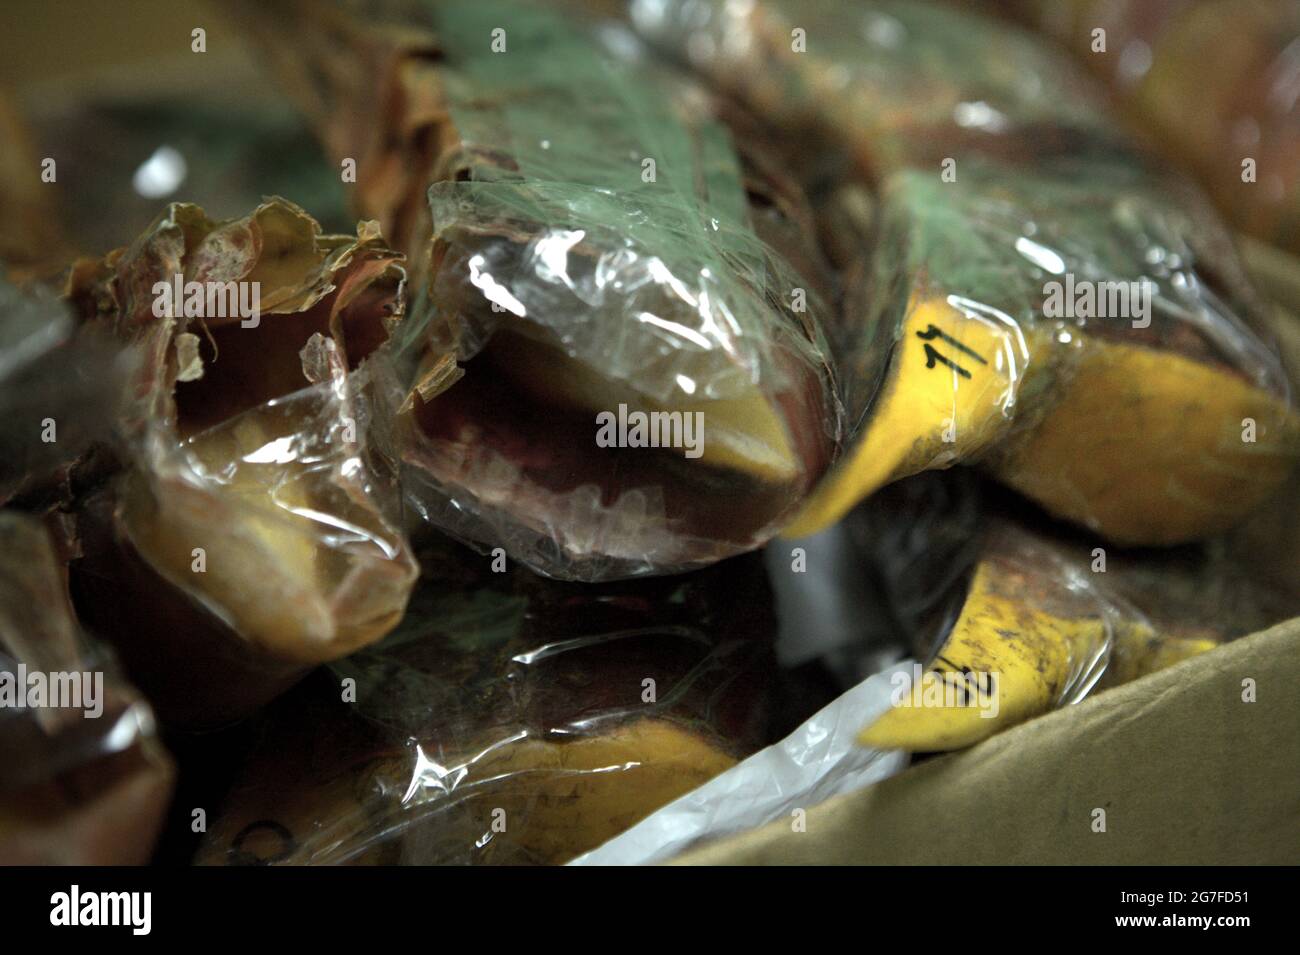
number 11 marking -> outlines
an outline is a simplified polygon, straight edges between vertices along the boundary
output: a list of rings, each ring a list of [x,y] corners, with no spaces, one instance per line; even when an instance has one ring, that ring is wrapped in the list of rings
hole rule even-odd
[[[927,369],[934,369],[936,361],[942,363],[969,380],[972,376],[971,372],[948,358],[928,343],[937,337],[983,364],[987,365],[987,360],[973,350],[942,331],[931,323],[924,332],[916,331],[916,336],[926,342],[924,349],[927,358],[926,365]]]

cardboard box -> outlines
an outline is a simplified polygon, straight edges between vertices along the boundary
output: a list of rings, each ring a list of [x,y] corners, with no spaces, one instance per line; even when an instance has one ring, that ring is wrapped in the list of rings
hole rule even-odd
[[[788,819],[696,849],[674,860],[681,864],[1034,863],[1065,864],[1300,863],[1300,617],[1289,622],[1007,731],[969,750],[925,761],[875,786],[807,808],[806,831],[794,832]],[[247,67],[249,60],[221,17],[190,1],[151,0],[128,14],[85,0],[62,9],[49,29],[38,29],[45,1],[21,0],[10,12],[25,28],[0,37],[0,80],[16,84],[34,101],[80,92],[90,75],[99,91],[134,91],[147,61],[146,83],[161,85],[194,82],[187,36],[194,25],[209,30],[207,69]],[[1300,263],[1269,247],[1244,239],[1242,244],[1259,288],[1300,315]],[[1292,375],[1300,382],[1300,322],[1283,316],[1277,326]],[[1299,551],[1283,551],[1278,572],[1300,574]],[[1243,680],[1255,680],[1256,702],[1243,702]],[[1093,831],[1095,810],[1105,809],[1106,832]],[[1293,509],[1280,533],[1298,528]],[[69,22],[84,29],[66,32]]]
[[[787,820],[690,852],[675,861],[690,864],[1295,864],[1300,858],[1300,620],[1296,619],[1009,730],[968,750],[928,760],[874,786],[807,809],[806,831],[795,832]],[[1105,810],[1105,832],[1095,831],[1096,809]],[[1243,701],[1247,681],[1253,681],[1255,702]]]

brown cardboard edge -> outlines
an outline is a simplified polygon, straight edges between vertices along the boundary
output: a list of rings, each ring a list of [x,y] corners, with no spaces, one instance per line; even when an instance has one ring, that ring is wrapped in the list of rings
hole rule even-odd
[[[999,734],[971,749],[925,762],[878,784],[806,809],[806,831],[794,832],[789,819],[678,856],[674,864],[1295,864],[1300,861],[1300,624],[1297,618]],[[1243,702],[1243,680],[1254,679],[1257,702]],[[1094,831],[1096,809],[1105,809],[1105,832]]]

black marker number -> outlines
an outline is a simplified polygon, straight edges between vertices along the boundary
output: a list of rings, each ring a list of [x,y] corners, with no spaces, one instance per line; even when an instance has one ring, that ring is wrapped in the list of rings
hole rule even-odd
[[[945,365],[969,380],[972,376],[970,371],[953,361],[941,353],[928,342],[938,338],[983,364],[988,362],[981,355],[945,333],[932,324],[923,332],[916,332],[917,337],[926,342],[924,349],[926,357],[926,367],[930,369],[934,368],[937,362]]]
[[[939,655],[931,668],[941,681],[954,689],[959,706],[972,706],[972,700],[990,697],[996,693],[996,679],[994,674],[977,672],[968,667],[959,666]],[[938,660],[947,665],[952,670],[947,670],[938,665]]]

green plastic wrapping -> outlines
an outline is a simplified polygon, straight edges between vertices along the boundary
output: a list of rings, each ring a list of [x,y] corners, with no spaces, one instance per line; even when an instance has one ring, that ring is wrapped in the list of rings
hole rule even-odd
[[[312,110],[337,157],[357,156],[361,212],[391,226],[411,260],[412,304],[393,355],[406,494],[423,520],[486,548],[498,546],[545,574],[586,580],[685,570],[758,546],[774,535],[824,469],[840,436],[840,415],[827,364],[823,329],[837,296],[798,194],[771,163],[734,140],[706,95],[648,61],[625,32],[615,37],[536,5],[491,1],[404,4],[377,18],[341,22],[337,11],[300,5],[319,24],[300,49],[275,55],[290,90]],[[363,173],[383,169],[386,189]],[[324,73],[331,78],[323,93],[311,77]],[[664,428],[647,434],[650,414]],[[600,431],[616,418],[618,433]]]
[[[844,312],[831,335],[848,421],[849,449],[786,531],[794,537],[820,530],[891,479],[959,463],[980,465],[1052,512],[1124,544],[1174,544],[1203,537],[1237,524],[1287,479],[1300,452],[1300,428],[1288,383],[1226,231],[1199,192],[1128,143],[1088,79],[1026,32],[935,3],[798,4],[769,0],[747,3],[634,0],[631,17],[646,38],[681,58],[757,115],[803,179],[848,279]],[[866,209],[845,216],[842,207],[865,194]]]

